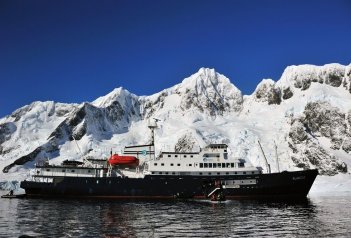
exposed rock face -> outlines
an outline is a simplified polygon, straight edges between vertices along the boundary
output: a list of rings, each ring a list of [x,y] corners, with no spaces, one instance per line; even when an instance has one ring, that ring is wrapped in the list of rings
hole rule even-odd
[[[332,175],[336,174],[339,172],[347,172],[347,166],[339,159],[327,152],[318,142],[318,137],[326,137],[330,139],[331,145],[331,149],[338,150],[341,148],[346,152],[350,152],[350,136],[346,129],[348,126],[343,113],[337,108],[332,106],[327,102],[311,102],[306,105],[303,116],[293,121],[292,125],[289,132],[289,146],[293,153],[292,159],[298,167],[305,168],[309,168],[312,166],[319,168],[321,174]]]
[[[232,111],[239,112],[242,108],[243,98],[241,92],[234,85],[230,83],[229,79],[211,69],[201,68],[199,72],[186,79],[174,89],[176,93],[182,95],[181,103],[180,107],[184,110],[187,110],[193,107],[198,109],[202,112],[208,112],[212,115],[223,115],[223,113]]]
[[[276,87],[282,91],[282,99],[286,100],[292,97],[294,93],[294,90],[300,90],[304,91],[309,89],[311,85],[316,83],[321,84],[325,84],[334,87],[338,87],[342,86],[351,93],[351,66],[345,66],[338,64],[330,64],[322,66],[306,65],[294,66],[290,66],[286,68],[280,80],[277,82]]]
[[[283,89],[283,93],[282,98],[285,100],[291,98],[293,96],[293,92],[291,91],[290,87],[286,87],[288,88]]]
[[[303,121],[307,130],[311,131],[315,136],[324,136],[331,139],[332,145],[331,149],[340,149],[343,141],[347,136],[347,124],[345,118],[345,114],[341,112],[338,108],[332,106],[327,102],[320,102],[316,102],[308,103],[305,108]]]
[[[195,139],[191,133],[187,133],[180,138],[179,139],[175,146],[175,152],[187,152],[192,151],[195,144],[196,144],[196,140]]]
[[[275,83],[273,80],[269,79],[270,80],[263,80],[257,87],[254,93],[257,100],[263,102],[268,102],[269,106],[271,104],[280,104],[281,102],[281,93],[280,89],[275,87]]]
[[[157,111],[163,108],[164,106],[165,100],[168,95],[168,92],[164,91],[163,91],[157,95],[156,96],[155,98],[141,98],[140,103],[141,106],[142,104],[142,115],[143,117],[148,119],[149,118]]]
[[[12,133],[14,133],[16,130],[16,125],[14,123],[10,122],[5,122],[7,123],[0,124],[0,144],[1,144],[10,138]]]

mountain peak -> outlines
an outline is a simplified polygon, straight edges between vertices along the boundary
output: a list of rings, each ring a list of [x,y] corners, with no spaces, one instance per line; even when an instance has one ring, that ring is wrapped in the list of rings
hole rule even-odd
[[[189,77],[185,78],[180,84],[176,85],[176,89],[179,91],[193,89],[202,91],[206,88],[230,88],[234,87],[236,91],[239,91],[230,81],[228,78],[223,75],[219,73],[214,69],[206,68],[202,67],[195,73]]]
[[[137,96],[131,93],[127,90],[122,87],[117,87],[119,88],[116,88],[106,95],[98,98],[92,102],[93,105],[99,107],[106,107],[110,105],[113,102],[117,100],[121,100],[124,101],[126,97],[132,96],[130,97],[135,97]]]
[[[215,75],[216,73],[215,69],[213,68],[211,68],[201,67],[196,74],[209,75]]]

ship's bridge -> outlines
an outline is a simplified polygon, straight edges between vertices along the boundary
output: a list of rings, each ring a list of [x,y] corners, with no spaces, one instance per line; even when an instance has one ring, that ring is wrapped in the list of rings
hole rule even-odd
[[[227,152],[227,150],[228,146],[225,144],[210,144],[208,145],[202,150],[206,151],[210,151],[223,152]]]

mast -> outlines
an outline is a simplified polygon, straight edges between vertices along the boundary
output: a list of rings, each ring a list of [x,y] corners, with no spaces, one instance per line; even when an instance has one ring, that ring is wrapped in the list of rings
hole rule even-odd
[[[93,166],[93,164],[85,158],[78,144],[78,143],[72,133],[72,137],[75,142],[76,145],[81,155],[84,162],[90,166],[94,167]]]
[[[154,155],[154,160],[155,158],[155,143],[154,138],[155,140],[155,133],[154,135],[155,131],[154,133],[155,129],[159,126],[157,126],[157,122],[161,120],[160,119],[154,118],[151,119],[153,120],[149,120],[149,123],[148,127],[151,131],[151,147],[153,147]],[[148,150],[150,151],[149,156],[150,154],[150,161],[151,159],[151,148]]]
[[[275,148],[276,162],[278,171],[280,174],[279,160],[278,159],[277,146],[275,141],[274,140]]]
[[[268,164],[268,162],[262,147],[260,142],[258,139],[258,143],[262,153],[265,160],[266,166],[269,174],[270,172],[271,174],[270,164]]]

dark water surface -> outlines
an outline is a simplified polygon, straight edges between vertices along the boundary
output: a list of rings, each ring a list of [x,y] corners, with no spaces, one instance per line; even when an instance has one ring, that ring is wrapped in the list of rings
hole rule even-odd
[[[283,202],[242,200],[238,201],[229,201],[219,204],[203,201],[113,201],[91,200],[54,200],[32,199],[0,199],[0,237],[17,237],[21,235],[30,235],[36,237],[265,237],[351,237],[351,197],[334,196],[336,197],[312,197],[302,201],[291,203]]]

